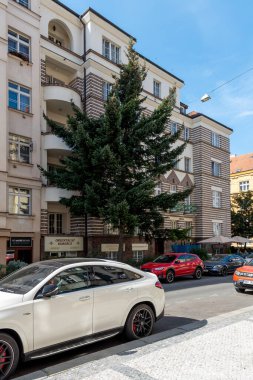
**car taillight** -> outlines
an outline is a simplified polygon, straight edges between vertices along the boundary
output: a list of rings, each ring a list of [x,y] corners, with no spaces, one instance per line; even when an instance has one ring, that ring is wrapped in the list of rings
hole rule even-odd
[[[160,281],[158,281],[155,283],[155,287],[160,288],[158,289],[163,289],[162,284],[161,285]]]

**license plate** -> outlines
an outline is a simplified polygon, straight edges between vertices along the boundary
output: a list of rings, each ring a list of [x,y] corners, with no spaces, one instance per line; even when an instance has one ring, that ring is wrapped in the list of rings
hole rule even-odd
[[[253,285],[253,281],[249,280],[244,280],[243,282],[244,284],[248,284]]]
[[[206,269],[204,269],[203,272],[208,272],[208,270]]]

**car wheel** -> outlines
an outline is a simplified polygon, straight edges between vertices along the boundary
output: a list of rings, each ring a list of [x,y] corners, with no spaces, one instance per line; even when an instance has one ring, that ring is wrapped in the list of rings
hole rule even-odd
[[[10,335],[6,334],[2,333],[4,334],[0,334],[0,379],[3,380],[10,376],[10,374],[14,372],[18,364],[19,358],[19,348],[16,342]]]
[[[198,269],[197,267],[193,276],[195,279],[201,279],[202,275],[202,271],[201,268],[198,267]]]
[[[241,288],[235,288],[235,290],[239,293],[245,293],[245,289]]]
[[[166,274],[166,282],[168,283],[172,283],[174,281],[175,277],[175,275],[173,271],[172,270],[168,270],[168,272]]]
[[[225,267],[223,268],[222,268],[221,272],[221,276],[225,277],[226,275],[227,277],[228,271],[226,267]]]
[[[132,309],[128,316],[125,326],[125,334],[127,338],[131,340],[135,339],[139,339],[150,335],[153,329],[155,318],[153,310],[146,304],[140,304]]]

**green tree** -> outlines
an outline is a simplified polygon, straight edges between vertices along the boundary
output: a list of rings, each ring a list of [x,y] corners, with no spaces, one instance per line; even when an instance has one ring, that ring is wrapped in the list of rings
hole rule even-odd
[[[248,191],[246,192],[242,192],[238,194],[233,195],[231,201],[231,223],[232,235],[237,236],[237,235],[242,236],[246,238],[249,238],[253,236],[253,191]]]
[[[48,120],[54,134],[62,138],[73,153],[61,160],[62,168],[58,168],[51,172],[41,169],[44,175],[61,188],[77,191],[77,194],[68,199],[64,198],[61,202],[70,208],[71,213],[75,215],[89,215],[99,217],[119,231],[119,253],[121,258],[123,251],[123,239],[125,234],[132,234],[137,226],[141,235],[147,239],[156,236],[157,231],[161,231],[163,223],[163,213],[175,207],[177,203],[184,200],[190,193],[191,189],[172,194],[166,193],[155,195],[154,190],[163,175],[174,167],[185,147],[185,144],[173,144],[178,140],[181,130],[172,135],[167,132],[168,123],[175,104],[175,90],[172,90],[151,115],[146,115],[143,103],[146,98],[142,96],[142,85],[147,73],[145,66],[140,65],[138,54],[135,52],[131,41],[127,51],[128,63],[121,66],[119,77],[114,77],[115,83],[105,106],[105,113],[99,118],[95,119],[89,117],[73,106],[75,114],[68,119],[68,128],[63,127],[52,121]]]

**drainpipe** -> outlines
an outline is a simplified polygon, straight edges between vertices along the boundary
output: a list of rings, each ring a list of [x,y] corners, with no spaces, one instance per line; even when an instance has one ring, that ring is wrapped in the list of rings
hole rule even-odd
[[[84,218],[85,223],[84,242],[84,255],[87,256],[88,254],[88,217],[87,213],[85,213]],[[82,56],[84,64],[86,60],[86,25],[83,21],[81,16],[78,17],[83,25],[83,39],[84,37],[83,44],[83,54]],[[86,112],[86,69],[84,66],[83,73],[84,78],[83,99],[83,111]]]

